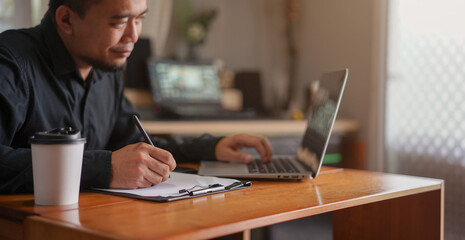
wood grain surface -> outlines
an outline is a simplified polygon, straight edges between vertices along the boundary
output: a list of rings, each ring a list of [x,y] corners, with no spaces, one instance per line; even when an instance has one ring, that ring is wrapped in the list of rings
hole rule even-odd
[[[80,208],[58,211],[43,212],[40,217],[31,218],[28,224],[29,231],[46,231],[48,225],[52,229],[72,229],[72,231],[61,231],[77,234],[89,234],[93,236],[101,235],[102,239],[111,238],[134,239],[204,239],[227,235],[282,222],[323,213],[337,211],[393,199],[399,199],[406,196],[430,192],[441,193],[443,180],[440,180],[364,171],[330,168],[325,167],[316,179],[297,182],[259,181],[253,181],[252,188],[166,203],[158,203],[141,200],[121,202],[114,204],[101,204],[97,207]],[[429,208],[438,209],[439,215],[443,214],[440,200]],[[443,226],[443,220],[434,220],[439,226],[431,226],[436,233]],[[81,196],[80,204],[86,205],[88,201],[98,201],[92,198],[88,199]],[[99,194],[94,197],[105,199],[108,195]],[[410,207],[399,204],[401,209]],[[410,216],[414,221],[418,216]]]

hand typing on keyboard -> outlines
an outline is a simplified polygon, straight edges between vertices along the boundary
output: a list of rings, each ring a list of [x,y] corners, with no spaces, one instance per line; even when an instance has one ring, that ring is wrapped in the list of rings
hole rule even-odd
[[[268,140],[265,137],[247,134],[237,134],[235,135],[229,136],[222,139],[217,143],[215,150],[215,156],[218,160],[223,161],[233,161],[237,162],[248,163],[253,160],[253,156],[249,153],[245,153],[238,151],[247,147],[251,148],[255,148],[259,154],[262,161],[265,162],[271,162],[272,152],[271,147]]]

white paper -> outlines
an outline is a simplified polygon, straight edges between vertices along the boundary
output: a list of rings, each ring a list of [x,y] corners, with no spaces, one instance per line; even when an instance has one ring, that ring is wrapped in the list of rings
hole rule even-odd
[[[154,196],[166,197],[179,195],[179,190],[186,189],[191,190],[196,190],[201,188],[191,189],[197,185],[206,187],[213,184],[220,184],[224,186],[230,185],[239,181],[234,179],[223,178],[204,176],[199,176],[201,175],[172,172],[168,180],[155,186],[146,188],[134,189],[129,189],[125,190],[121,189],[96,189],[98,190],[121,193],[125,193],[137,195],[147,197],[156,197]]]

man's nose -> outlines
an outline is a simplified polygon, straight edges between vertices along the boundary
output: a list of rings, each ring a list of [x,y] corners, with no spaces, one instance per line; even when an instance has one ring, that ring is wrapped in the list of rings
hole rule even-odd
[[[140,30],[138,29],[140,28],[136,22],[135,20],[130,20],[127,25],[123,41],[126,42],[130,42],[134,43],[137,42],[139,35]]]

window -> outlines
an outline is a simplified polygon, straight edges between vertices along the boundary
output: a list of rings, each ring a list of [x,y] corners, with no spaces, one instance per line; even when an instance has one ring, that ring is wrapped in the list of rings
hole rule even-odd
[[[48,8],[48,0],[0,0],[0,32],[10,29],[19,28],[26,28],[34,26],[39,24],[45,12]]]
[[[465,164],[465,36],[463,8],[465,10],[465,0],[391,0],[389,10],[388,47],[387,51],[388,57],[386,93],[386,170],[393,172],[445,179],[445,239],[462,239],[465,235]]]
[[[13,27],[13,20],[15,3],[14,0],[0,0],[0,32],[2,32]]]

